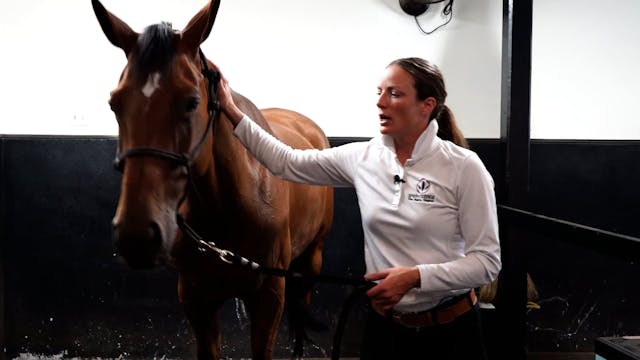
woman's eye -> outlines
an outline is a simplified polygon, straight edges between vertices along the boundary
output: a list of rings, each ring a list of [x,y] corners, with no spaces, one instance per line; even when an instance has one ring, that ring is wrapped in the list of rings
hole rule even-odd
[[[201,100],[197,97],[189,97],[186,99],[185,106],[185,112],[190,113],[194,111],[198,108],[200,101]]]
[[[398,91],[392,90],[387,92],[387,96],[396,98],[401,96],[401,95]],[[384,92],[380,89],[377,90],[377,95],[379,96]]]

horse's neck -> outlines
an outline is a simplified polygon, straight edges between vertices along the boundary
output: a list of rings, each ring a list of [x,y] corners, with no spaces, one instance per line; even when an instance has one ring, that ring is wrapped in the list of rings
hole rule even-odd
[[[216,136],[213,152],[214,168],[219,190],[230,194],[245,195],[259,180],[256,174],[259,164],[235,136],[230,122],[225,119],[221,119]]]
[[[192,208],[201,212],[213,212],[215,217],[212,222],[224,223],[223,226],[229,226],[239,219],[260,221],[263,214],[265,203],[271,201],[264,196],[270,192],[264,190],[269,187],[271,174],[263,167],[259,163],[233,134],[233,126],[222,114],[214,131],[213,150],[213,158],[205,174],[198,182],[201,189],[200,193],[206,194],[206,204]],[[258,123],[267,128],[266,121],[258,109],[249,102],[245,103],[240,97],[237,102],[243,111]]]

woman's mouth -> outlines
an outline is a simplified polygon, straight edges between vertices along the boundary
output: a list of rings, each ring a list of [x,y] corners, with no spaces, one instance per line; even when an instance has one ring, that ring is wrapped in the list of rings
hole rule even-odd
[[[382,124],[385,124],[391,120],[391,117],[387,115],[383,114],[380,114],[379,116],[381,125]]]

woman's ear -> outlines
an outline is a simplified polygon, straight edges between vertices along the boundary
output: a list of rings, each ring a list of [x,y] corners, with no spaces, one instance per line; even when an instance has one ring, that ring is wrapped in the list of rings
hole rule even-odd
[[[422,100],[422,114],[425,115],[429,115],[431,119],[432,116],[428,114],[432,114],[437,105],[437,100],[433,97],[427,97],[426,99]]]

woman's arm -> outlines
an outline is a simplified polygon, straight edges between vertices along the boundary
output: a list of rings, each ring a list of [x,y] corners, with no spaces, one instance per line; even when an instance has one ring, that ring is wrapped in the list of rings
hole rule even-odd
[[[222,109],[225,115],[234,126],[234,134],[255,157],[274,174],[286,180],[310,184],[341,186],[352,186],[355,172],[358,165],[358,159],[367,143],[353,143],[334,148],[324,149],[294,149],[276,138],[264,130],[241,111],[233,101],[228,83],[225,78],[221,77],[218,94],[218,98]]]
[[[492,281],[496,278],[501,268],[500,247],[498,232],[497,210],[493,180],[477,155],[473,154],[466,158],[459,175],[458,194],[458,210],[461,233],[466,243],[465,252],[465,257],[452,261],[439,264],[427,264],[417,265],[420,272],[420,289],[424,291],[438,291],[479,287]]]

